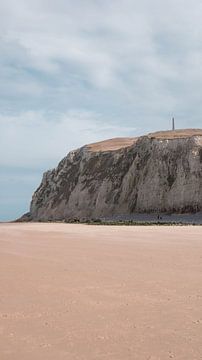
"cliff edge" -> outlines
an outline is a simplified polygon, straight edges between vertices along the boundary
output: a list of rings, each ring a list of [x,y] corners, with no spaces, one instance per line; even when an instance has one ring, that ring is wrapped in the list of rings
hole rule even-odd
[[[60,220],[76,218],[97,218],[124,214],[158,212],[193,212],[202,211],[202,129],[186,129],[182,130],[158,132],[135,138],[116,138],[84,146],[79,149],[70,152],[58,165],[55,169],[46,172],[39,187],[33,195],[31,203],[29,217],[34,220]]]

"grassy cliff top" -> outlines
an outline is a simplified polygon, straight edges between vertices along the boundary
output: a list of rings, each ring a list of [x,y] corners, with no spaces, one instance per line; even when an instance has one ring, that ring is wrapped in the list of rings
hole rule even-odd
[[[163,139],[170,139],[185,138],[195,136],[202,136],[202,129],[177,129],[179,130],[171,131],[161,131],[148,134],[149,139],[150,138]]]
[[[133,145],[138,139],[138,137],[123,137],[118,138],[115,138],[106,140],[99,142],[94,143],[87,145],[86,146],[89,150],[94,152],[103,151],[113,151]],[[162,131],[151,133],[147,135],[149,138],[162,140],[165,139],[171,140],[169,139],[185,138],[195,136],[202,136],[202,129],[178,129],[180,130],[170,131]]]

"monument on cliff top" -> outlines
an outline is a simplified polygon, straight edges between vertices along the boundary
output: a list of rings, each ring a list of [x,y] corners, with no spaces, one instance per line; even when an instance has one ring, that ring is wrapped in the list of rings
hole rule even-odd
[[[175,120],[173,116],[172,121],[172,131],[175,131]]]

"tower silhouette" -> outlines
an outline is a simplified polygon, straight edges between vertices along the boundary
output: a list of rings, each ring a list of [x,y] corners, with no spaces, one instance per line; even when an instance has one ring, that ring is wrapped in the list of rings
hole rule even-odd
[[[172,121],[172,131],[176,130],[175,129],[175,120],[173,116]]]

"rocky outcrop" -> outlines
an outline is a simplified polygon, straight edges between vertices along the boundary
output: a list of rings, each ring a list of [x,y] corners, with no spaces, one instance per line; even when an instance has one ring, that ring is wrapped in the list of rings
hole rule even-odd
[[[202,211],[202,130],[180,130],[172,132],[160,132],[137,138],[128,138],[114,139],[85,146],[77,150],[71,151],[59,164],[55,169],[46,172],[39,187],[33,195],[30,210],[30,217],[35,220],[58,220],[76,218],[95,218],[106,217],[121,214],[129,214],[143,212],[193,212]]]

